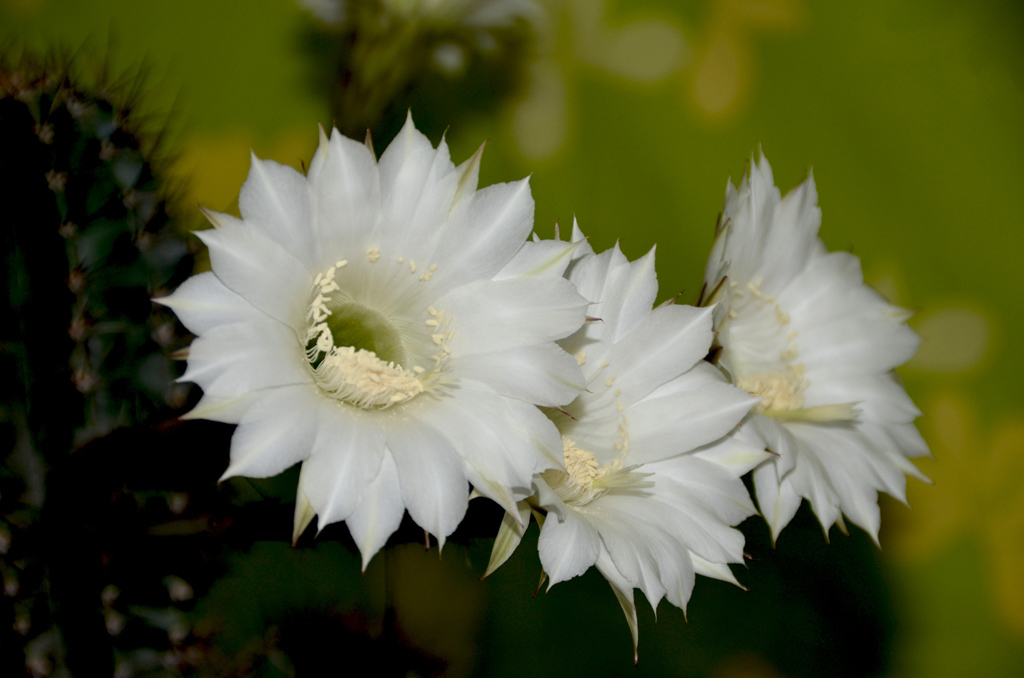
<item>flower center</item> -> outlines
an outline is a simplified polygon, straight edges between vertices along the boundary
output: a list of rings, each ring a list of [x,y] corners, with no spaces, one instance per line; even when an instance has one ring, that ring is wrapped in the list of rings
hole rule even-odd
[[[563,454],[565,470],[551,469],[544,472],[542,476],[563,502],[571,506],[584,506],[611,490],[617,488],[640,488],[650,487],[654,484],[644,480],[649,474],[633,472],[636,467],[624,468],[622,458],[616,458],[611,464],[603,465],[598,462],[594,454],[577,446],[570,438],[563,436]]]
[[[823,422],[854,420],[858,414],[854,403],[828,404],[804,407],[804,394],[810,384],[806,376],[806,366],[797,362],[799,354],[797,331],[790,329],[791,317],[776,301],[776,297],[761,291],[762,280],[758,279],[742,287],[731,281],[732,299],[726,322],[738,325],[740,329],[730,331],[733,348],[727,342],[723,354],[745,355],[749,353],[766,354],[778,349],[778,362],[771,368],[747,372],[731,358],[737,387],[762,400],[751,411],[767,417],[783,420],[797,420]],[[734,344],[742,342],[738,349]]]
[[[306,357],[318,386],[331,397],[365,409],[382,409],[409,400],[425,390],[419,375],[423,370],[407,370],[403,365],[408,357],[401,333],[392,321],[377,311],[348,297],[340,288],[335,280],[336,270],[345,266],[348,261],[341,260],[315,279],[307,318]]]
[[[805,369],[802,365],[790,366],[783,370],[740,375],[737,381],[737,387],[756,397],[760,397],[762,401],[753,407],[756,413],[769,415],[775,413],[789,412],[801,409],[804,403],[802,394],[808,383],[804,376]]]

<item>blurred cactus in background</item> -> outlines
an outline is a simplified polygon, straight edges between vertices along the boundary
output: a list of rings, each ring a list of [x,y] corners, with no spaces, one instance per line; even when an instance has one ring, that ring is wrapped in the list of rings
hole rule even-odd
[[[45,454],[69,449],[121,426],[146,421],[154,412],[178,409],[185,403],[185,387],[172,384],[179,371],[168,355],[188,343],[176,328],[174,317],[151,303],[151,298],[167,293],[191,272],[193,262],[184,237],[171,222],[172,192],[160,184],[159,139],[145,140],[134,111],[136,94],[126,86],[100,85],[93,91],[78,89],[65,67],[39,64],[0,67],[0,137],[4,153],[0,166],[5,213],[4,244],[5,316],[14,320],[4,328],[4,355],[16,363],[17,378],[6,382],[22,392],[4,394],[4,400],[29,403],[26,415],[33,445]],[[55,411],[66,430],[58,430]]]
[[[299,0],[319,20],[308,37],[311,51],[319,58],[318,88],[330,91],[333,123],[345,136],[360,137],[370,128],[378,138],[390,139],[397,133],[410,106],[416,110],[418,125],[430,137],[440,133],[469,113],[491,110],[520,83],[527,56],[534,42],[536,24],[545,17],[542,8],[532,0]]]
[[[188,337],[173,316],[150,301],[178,285],[193,269],[193,253],[173,217],[174,192],[159,179],[165,166],[159,136],[147,133],[148,120],[137,113],[139,78],[116,83],[101,73],[86,77],[65,57],[0,60],[0,186],[3,293],[0,297],[0,418],[3,464],[0,480],[0,562],[6,595],[1,603],[15,623],[0,627],[0,657],[2,675],[47,675],[65,664],[66,649],[91,640],[78,623],[82,618],[100,618],[101,599],[88,575],[100,562],[88,562],[92,549],[77,548],[90,537],[78,531],[91,509],[78,501],[94,488],[79,467],[82,447],[118,429],[167,419],[185,406],[189,387],[173,383],[182,370],[170,355],[188,344]]]

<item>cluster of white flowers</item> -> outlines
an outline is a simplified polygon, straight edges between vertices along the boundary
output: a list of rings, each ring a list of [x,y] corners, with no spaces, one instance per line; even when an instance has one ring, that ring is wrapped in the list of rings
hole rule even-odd
[[[762,158],[737,188],[728,187],[722,224],[709,262],[702,307],[655,303],[654,251],[632,263],[616,248],[596,255],[575,224],[570,241],[532,239],[534,204],[527,180],[477,189],[480,152],[456,168],[443,141],[435,149],[410,120],[378,160],[366,145],[324,132],[306,175],[256,157],[238,200],[242,218],[207,212],[214,229],[197,233],[209,249],[212,271],[195,276],[163,300],[196,335],[183,379],[200,384],[205,395],[189,416],[237,424],[225,476],[269,477],[301,462],[295,519],[296,538],[316,516],[319,527],[345,520],[366,565],[398,527],[405,513],[442,544],[463,519],[471,496],[487,497],[505,509],[487,574],[513,554],[533,515],[540,525],[539,559],[552,585],[597,567],[623,607],[636,645],[635,587],[655,606],[662,597],[684,609],[698,574],[736,583],[729,565],[743,561],[743,536],[734,526],[758,512],[741,479],[751,470],[761,512],[777,536],[805,497],[826,528],[846,517],[878,538],[878,489],[903,499],[906,474],[920,476],[908,459],[928,453],[911,421],[918,415],[892,370],[914,353],[917,338],[903,323],[907,316],[864,286],[856,257],[827,251],[817,236],[820,217],[812,178],[782,199]]]

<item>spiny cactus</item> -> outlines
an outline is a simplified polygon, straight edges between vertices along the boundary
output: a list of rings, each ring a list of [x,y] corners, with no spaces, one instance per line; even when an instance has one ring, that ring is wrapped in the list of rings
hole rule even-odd
[[[181,368],[170,355],[187,343],[187,336],[171,315],[150,301],[178,285],[193,268],[193,256],[182,230],[172,220],[172,193],[162,182],[159,141],[148,139],[136,114],[131,84],[118,85],[100,76],[82,77],[60,58],[0,60],[0,315],[0,571],[7,594],[0,605],[13,622],[0,628],[0,675],[42,674],[66,664],[75,647],[93,639],[77,618],[100,615],[99,590],[86,589],[58,600],[74,586],[75,568],[96,569],[100,563],[71,562],[67,551],[73,542],[61,543],[69,517],[84,509],[67,502],[68,462],[77,448],[118,428],[168,418],[185,405],[187,387],[173,383]],[[24,657],[13,657],[19,645],[25,649]]]
[[[3,272],[7,290],[3,353],[19,358],[22,401],[28,403],[28,423],[35,434],[58,423],[73,425],[72,446],[121,426],[145,420],[158,409],[180,407],[185,392],[171,385],[177,371],[167,354],[185,344],[170,315],[152,305],[151,298],[176,285],[191,271],[192,259],[182,235],[170,224],[167,187],[159,185],[155,147],[140,140],[129,93],[102,85],[89,92],[75,85],[65,68],[45,69],[37,64],[19,68],[0,64],[0,190],[3,196]]]

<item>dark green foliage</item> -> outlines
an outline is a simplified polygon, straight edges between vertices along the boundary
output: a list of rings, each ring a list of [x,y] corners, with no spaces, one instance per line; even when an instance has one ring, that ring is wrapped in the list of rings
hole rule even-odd
[[[526,64],[535,47],[535,30],[525,14],[489,25],[468,20],[482,2],[468,2],[432,11],[427,4],[396,12],[393,3],[377,0],[345,3],[344,20],[334,25],[312,22],[304,37],[304,48],[313,63],[314,89],[329,92],[333,126],[349,137],[360,138],[370,129],[374,139],[390,140],[398,133],[410,109],[414,112],[418,129],[434,139],[469,116],[493,112],[505,98],[523,85]]]
[[[0,60],[0,282],[0,485],[0,569],[6,594],[0,601],[0,675],[23,675],[28,664],[36,674],[72,666],[81,645],[108,638],[104,627],[80,623],[82,615],[99,615],[101,601],[90,573],[101,561],[66,548],[67,543],[88,543],[90,534],[63,534],[78,509],[69,490],[87,477],[68,478],[71,461],[81,446],[122,427],[150,424],[181,413],[189,388],[174,383],[182,368],[170,355],[187,344],[188,337],[172,315],[150,301],[174,288],[190,274],[194,260],[182,230],[172,221],[171,192],[160,182],[163,170],[157,141],[147,142],[128,85],[114,85],[102,77],[80,77],[61,59],[25,59],[15,63]]]
[[[182,406],[185,392],[171,385],[177,369],[167,355],[185,344],[172,315],[155,308],[150,299],[172,289],[190,273],[193,261],[182,235],[171,225],[166,188],[159,186],[153,148],[142,143],[132,123],[131,100],[105,87],[90,94],[72,85],[66,70],[0,66],[0,192],[4,208],[2,273],[6,290],[3,337],[5,356],[17,358],[21,394],[19,400],[27,404],[29,425],[34,434],[41,434],[58,420],[73,427],[71,444],[75,446],[122,425],[143,421],[158,411]],[[55,441],[54,447],[65,451],[69,445]],[[50,445],[35,441],[44,452]]]

